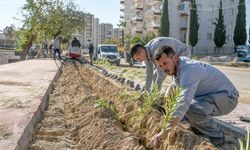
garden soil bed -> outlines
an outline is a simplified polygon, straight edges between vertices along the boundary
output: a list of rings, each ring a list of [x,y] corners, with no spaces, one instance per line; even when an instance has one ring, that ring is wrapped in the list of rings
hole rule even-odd
[[[121,96],[125,93],[134,92],[127,87],[104,76],[91,67],[88,67],[76,64],[64,64],[63,71],[59,79],[55,84],[55,88],[49,98],[48,108],[45,112],[42,121],[37,124],[32,140],[29,145],[28,149],[37,150],[60,150],[77,149],[81,150],[104,149],[116,150],[120,149],[125,150],[139,150],[154,149],[152,140],[155,134],[161,130],[162,122],[162,115],[158,110],[153,110],[143,116],[135,115],[142,102],[127,96]],[[168,137],[162,145],[160,149],[169,150],[213,150],[217,149],[205,138],[195,135],[189,128],[188,124],[182,124],[171,131]],[[107,108],[101,107],[96,107],[95,101],[100,99],[105,100],[117,108],[117,114]],[[236,144],[237,137],[228,133],[226,138],[233,144],[224,144],[222,149],[233,150]]]

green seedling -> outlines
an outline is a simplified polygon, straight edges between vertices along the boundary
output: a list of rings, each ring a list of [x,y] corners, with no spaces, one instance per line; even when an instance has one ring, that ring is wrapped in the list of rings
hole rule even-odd
[[[152,107],[155,102],[162,96],[159,93],[158,85],[156,84],[155,83],[151,92],[147,92],[142,95],[143,100],[142,105],[139,109],[138,112],[139,116],[143,116],[151,111],[153,107]]]
[[[199,57],[197,56],[192,56],[192,59],[195,60],[199,60]]]
[[[244,146],[244,143],[242,139],[238,139],[240,147],[240,150],[250,150],[250,145],[249,147],[250,139],[250,134],[249,136],[250,132],[249,134],[248,130],[245,136],[245,140],[246,144]]]
[[[108,102],[108,101],[101,99],[99,99],[94,102],[95,103],[94,107],[99,107],[108,109],[112,111],[115,116],[116,119],[118,119],[118,111],[112,102]]]
[[[123,100],[138,100],[140,96],[140,93],[136,91],[130,91],[128,92],[122,92],[119,94],[119,98]]]
[[[176,109],[177,104],[178,105],[180,98],[181,92],[182,94],[182,89],[179,87],[174,87],[176,88],[171,88],[171,90],[170,90],[167,98],[167,102],[164,105],[165,113],[163,117],[164,117],[163,122],[163,128],[164,130],[168,127],[170,119],[171,119],[173,113]]]
[[[95,63],[99,65],[103,66],[111,70],[116,68],[116,66],[111,63],[106,59],[99,59],[101,60],[96,60]]]

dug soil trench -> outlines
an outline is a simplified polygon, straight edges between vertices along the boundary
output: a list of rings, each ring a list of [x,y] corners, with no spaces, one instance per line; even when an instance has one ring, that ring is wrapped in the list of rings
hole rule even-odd
[[[131,150],[136,150],[153,149],[152,137],[161,130],[162,124],[162,114],[158,111],[154,109],[143,116],[136,115],[142,102],[124,94],[132,92],[129,88],[104,76],[93,69],[80,65],[66,64],[63,68],[63,72],[57,83],[55,83],[55,88],[49,99],[49,104],[47,109],[41,122],[37,125],[28,149],[38,150],[42,149],[46,150],[53,149],[60,150],[69,149],[90,150],[94,149]],[[169,150],[213,150],[217,149],[206,139],[198,136],[189,130],[188,125],[180,125],[173,130],[162,145],[160,149]],[[101,99],[107,101],[107,103],[115,107],[117,111],[113,111],[106,107],[96,107],[96,101]],[[232,150],[235,145],[231,144],[225,144],[222,149]],[[234,140],[237,140],[231,135],[227,135]]]

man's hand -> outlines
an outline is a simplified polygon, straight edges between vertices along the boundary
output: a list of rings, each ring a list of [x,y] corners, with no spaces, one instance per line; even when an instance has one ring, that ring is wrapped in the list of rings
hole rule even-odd
[[[156,148],[160,148],[160,146],[162,143],[163,139],[166,139],[170,131],[172,131],[173,128],[179,124],[180,120],[178,117],[172,117],[169,122],[169,125],[167,129],[163,130],[155,136],[154,143],[154,147]]]
[[[160,133],[156,134],[155,138],[154,139],[154,147],[158,149],[159,149],[164,139],[167,139],[165,138],[169,135],[168,134],[171,130],[171,128],[167,128],[166,130],[162,130]]]
[[[173,128],[177,126],[180,122],[181,120],[177,117],[174,116],[170,118],[172,119],[169,120],[169,124],[168,128]]]

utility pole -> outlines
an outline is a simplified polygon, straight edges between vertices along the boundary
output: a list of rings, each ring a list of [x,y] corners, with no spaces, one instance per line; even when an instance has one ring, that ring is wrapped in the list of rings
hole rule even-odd
[[[189,41],[190,27],[190,9],[188,12],[187,26],[186,40],[186,44],[188,47],[190,42]]]
[[[250,45],[250,24],[248,30],[249,31],[248,40],[249,38],[248,42]]]

